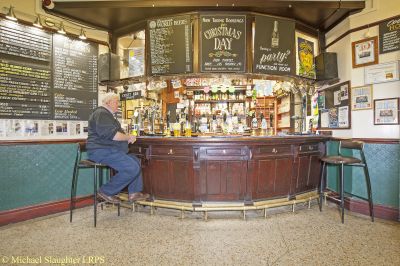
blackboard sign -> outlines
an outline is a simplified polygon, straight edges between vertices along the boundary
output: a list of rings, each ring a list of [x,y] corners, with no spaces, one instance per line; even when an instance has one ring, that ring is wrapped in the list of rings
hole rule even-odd
[[[97,67],[98,45],[71,39],[65,36],[57,34],[53,36],[53,52],[54,56],[53,63],[53,69],[54,73],[53,82],[54,104],[54,119],[61,120],[88,120],[91,113],[97,106]]]
[[[41,31],[37,29],[6,20],[0,20],[0,53],[1,57],[0,62],[0,118],[11,119],[9,118],[28,119],[52,119],[52,111],[53,101],[51,87],[51,49],[52,41],[51,34]]]
[[[385,21],[379,24],[379,53],[382,54],[386,53],[400,50],[400,16],[399,16],[395,18],[387,21]]]
[[[120,100],[124,100],[137,99],[141,98],[141,90],[137,90],[139,91],[125,92],[120,94]]]
[[[88,120],[90,114],[97,106],[97,67],[98,45],[77,40],[58,34],[53,35],[41,30],[6,20],[0,20],[0,108],[0,118],[11,119],[70,120]]]
[[[201,35],[201,49],[201,72],[245,72],[246,62],[246,15],[200,15]]]
[[[350,105],[351,97],[350,82],[348,81],[333,86],[325,89],[319,92],[318,100],[319,114],[319,128],[324,129],[351,129],[351,103]]]
[[[49,62],[51,58],[51,36],[50,34],[33,27],[26,26],[10,21],[4,20],[0,20],[0,53],[38,60],[43,61]]]
[[[295,24],[293,21],[279,18],[264,16],[256,16],[255,23],[254,54],[253,73],[259,73],[277,75],[295,75],[296,71],[295,64]]]
[[[51,75],[49,66],[43,66],[35,64],[24,63],[15,61],[0,59],[0,118],[40,119],[51,119],[52,117],[51,113],[52,101],[51,86],[50,81]]]
[[[175,17],[172,17],[150,20],[147,23],[150,41],[150,74],[167,74],[188,73],[192,72],[192,32],[190,16],[179,16]]]

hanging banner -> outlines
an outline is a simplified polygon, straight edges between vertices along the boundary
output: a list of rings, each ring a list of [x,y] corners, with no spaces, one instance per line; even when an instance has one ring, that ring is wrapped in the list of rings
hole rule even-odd
[[[246,52],[246,15],[200,15],[201,33],[201,72],[245,72]]]
[[[309,78],[315,79],[315,74],[314,53],[314,43],[310,41],[300,37],[297,37],[297,44],[298,66],[298,75],[301,76]]]
[[[396,17],[396,18],[383,22],[379,24],[379,53],[382,54],[395,51],[399,51],[400,49],[400,16]]]
[[[296,71],[295,66],[295,23],[290,20],[265,16],[256,16],[255,23],[254,52],[253,72],[258,73],[278,75],[295,75]]]

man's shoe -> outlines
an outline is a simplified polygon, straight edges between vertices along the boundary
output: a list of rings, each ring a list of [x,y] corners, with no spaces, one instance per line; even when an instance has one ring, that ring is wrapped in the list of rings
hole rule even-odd
[[[135,192],[137,193],[133,193],[128,196],[129,203],[130,202],[132,202],[141,200],[145,200],[149,198],[150,196],[149,194],[140,192]]]
[[[97,194],[98,198],[100,198],[104,200],[106,202],[108,202],[114,204],[119,204],[120,202],[120,200],[113,196],[109,196],[105,194],[99,190],[98,189]]]

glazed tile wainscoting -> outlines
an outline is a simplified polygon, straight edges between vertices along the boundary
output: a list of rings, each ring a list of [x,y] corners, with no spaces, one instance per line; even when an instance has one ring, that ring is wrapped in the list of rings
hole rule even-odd
[[[46,208],[53,209],[48,213],[68,210],[68,204],[75,153],[74,145],[70,143],[57,143],[53,144],[30,144],[16,145],[12,144],[0,145],[0,225],[39,216],[46,215]],[[370,172],[374,203],[377,207],[377,217],[398,220],[399,210],[399,170],[400,144],[367,143],[365,149],[366,157]],[[353,178],[349,179],[345,182],[345,190],[354,194],[365,196],[364,176],[361,169],[350,169],[345,169],[346,174],[351,174]],[[90,171],[82,171],[77,195],[83,197],[83,204],[90,204],[90,200],[84,197],[92,193],[92,177]],[[328,187],[334,191],[337,184],[335,179],[336,171],[331,166],[328,170]],[[330,141],[328,145],[328,154],[334,154],[337,150],[337,141]],[[16,218],[10,219],[10,215],[16,212],[20,214],[29,213],[25,218],[22,214]],[[392,214],[379,213],[379,207],[380,207]],[[357,202],[353,200],[353,210],[357,211]]]
[[[400,184],[400,144],[383,144],[367,143],[365,146],[365,154],[371,179],[372,194],[375,207],[377,210],[377,217],[390,218],[390,219],[399,220]],[[367,197],[366,187],[364,174],[362,168],[352,167],[345,167],[345,176],[352,177],[345,179],[345,191],[363,197]],[[337,192],[338,182],[336,167],[329,166],[328,173],[328,188]],[[367,214],[367,205],[362,203],[357,200],[348,201],[349,206],[353,202],[353,208],[349,209]],[[337,154],[338,142],[332,141],[327,145],[328,154]],[[348,153],[348,155],[358,156],[358,154],[352,154]],[[382,211],[387,213],[382,215]],[[365,208],[365,212],[361,209]]]

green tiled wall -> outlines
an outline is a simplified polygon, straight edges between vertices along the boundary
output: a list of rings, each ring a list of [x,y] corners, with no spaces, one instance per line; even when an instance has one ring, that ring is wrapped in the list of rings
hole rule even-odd
[[[392,207],[399,208],[400,194],[400,168],[399,164],[400,160],[400,144],[366,144],[364,151],[366,158],[371,180],[372,193],[374,204],[378,204]],[[349,192],[358,196],[367,197],[365,177],[362,168],[356,167],[345,167],[345,191]],[[338,186],[337,167],[330,166],[328,170],[328,186],[329,188],[337,191]],[[338,142],[328,142],[327,149],[327,154],[337,154],[338,146]],[[356,150],[353,155],[350,151],[346,151],[345,155],[358,157],[359,154]]]
[[[12,209],[49,202],[68,199],[70,195],[72,176],[76,152],[76,144],[39,144],[37,145],[20,145],[0,146],[0,211]],[[89,170],[82,170],[79,175],[77,195],[85,195],[92,194],[93,190],[92,172]]]

